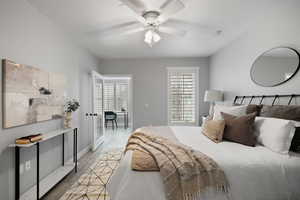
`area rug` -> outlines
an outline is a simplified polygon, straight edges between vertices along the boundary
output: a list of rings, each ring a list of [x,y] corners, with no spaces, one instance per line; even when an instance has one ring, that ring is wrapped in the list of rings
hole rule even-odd
[[[102,153],[97,159],[89,168],[86,173],[83,174],[79,179],[59,200],[111,200],[107,192],[107,188],[106,187],[109,180],[115,170],[118,166],[123,152],[121,149],[117,149]]]

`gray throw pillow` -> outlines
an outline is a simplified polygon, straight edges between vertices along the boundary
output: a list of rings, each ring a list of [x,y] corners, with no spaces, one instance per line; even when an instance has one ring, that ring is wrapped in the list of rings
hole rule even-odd
[[[300,106],[292,105],[289,106],[285,105],[273,105],[275,106],[264,105],[262,108],[262,109],[259,116],[266,117],[278,118],[283,119],[289,120],[300,121]]]
[[[221,114],[223,118],[225,121],[225,131],[224,129],[223,139],[226,140],[238,143],[249,146],[255,146],[256,142],[256,138],[254,132],[254,125],[256,114],[257,113],[254,113],[246,115],[239,117],[228,114],[222,112]]]
[[[246,114],[250,114],[256,112],[257,114],[258,115],[259,115],[263,106],[263,105],[250,104],[247,106],[246,113]],[[239,104],[235,103],[235,104],[232,105],[235,106],[239,106],[243,104]]]

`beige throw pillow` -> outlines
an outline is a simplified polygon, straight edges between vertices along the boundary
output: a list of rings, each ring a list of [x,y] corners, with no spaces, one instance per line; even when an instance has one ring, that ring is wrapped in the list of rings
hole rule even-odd
[[[223,134],[225,126],[225,120],[206,120],[202,126],[202,133],[214,142],[217,143],[221,142],[223,137]]]

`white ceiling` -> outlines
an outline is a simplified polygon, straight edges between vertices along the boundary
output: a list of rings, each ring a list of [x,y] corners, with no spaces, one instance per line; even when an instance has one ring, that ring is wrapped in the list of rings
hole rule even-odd
[[[184,27],[189,33],[183,38],[172,36],[162,35],[163,39],[152,48],[148,47],[143,41],[143,33],[137,33],[132,35],[120,36],[116,35],[109,37],[100,37],[99,31],[106,29],[119,24],[136,20],[131,11],[117,0],[27,0],[42,13],[57,23],[73,35],[80,44],[87,48],[94,54],[100,58],[129,58],[152,57],[192,57],[209,56],[235,39],[241,34],[247,31],[260,13],[267,9],[271,0],[181,0],[186,3],[186,8],[172,18],[182,20],[192,24]],[[223,32],[220,36],[203,34],[200,26],[206,26],[216,30],[221,29]],[[164,2],[164,0],[143,0],[146,1],[159,1]],[[271,1],[276,3],[276,0]]]

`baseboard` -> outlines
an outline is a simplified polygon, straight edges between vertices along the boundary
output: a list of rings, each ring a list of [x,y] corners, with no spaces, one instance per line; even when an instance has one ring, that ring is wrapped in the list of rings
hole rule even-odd
[[[77,157],[78,155],[78,159],[80,159],[82,157],[91,150],[91,145],[89,145],[83,149],[79,152],[78,151]]]
[[[84,148],[84,149],[77,153],[78,165],[79,163],[79,159],[84,156],[84,155],[90,151],[91,151],[91,145],[88,145],[88,146]],[[70,159],[65,162],[72,162],[73,160],[73,158],[70,158]]]

